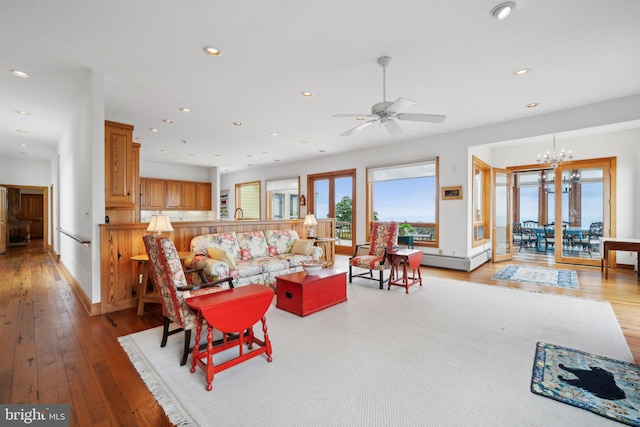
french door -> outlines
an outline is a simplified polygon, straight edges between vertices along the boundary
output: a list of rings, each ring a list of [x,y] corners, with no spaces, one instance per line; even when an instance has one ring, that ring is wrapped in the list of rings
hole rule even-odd
[[[353,254],[355,243],[355,220],[356,216],[355,203],[355,170],[345,170],[312,175],[308,175],[308,213],[314,213],[317,219],[336,218],[336,253],[348,255]]]
[[[512,172],[506,169],[492,168],[492,200],[493,204],[492,215],[492,261],[497,262],[511,260],[513,252],[512,237],[512,226],[513,222],[512,213],[512,193],[513,181]]]
[[[554,193],[548,195],[548,210],[555,215],[555,235],[563,238],[555,238],[559,245],[555,252],[555,262],[600,266],[599,243],[599,237],[615,236],[615,222],[611,213],[615,208],[615,158],[607,158],[564,163],[559,165],[555,172]]]

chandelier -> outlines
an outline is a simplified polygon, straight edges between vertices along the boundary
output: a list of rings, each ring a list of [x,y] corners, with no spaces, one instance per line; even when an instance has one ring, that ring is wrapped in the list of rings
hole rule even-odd
[[[560,153],[556,153],[556,147],[555,134],[553,137],[553,148],[551,152],[548,150],[544,156],[538,155],[537,163],[544,164],[553,169],[556,169],[560,163],[566,160],[571,160],[573,157],[572,151],[569,150],[567,154],[563,148]]]

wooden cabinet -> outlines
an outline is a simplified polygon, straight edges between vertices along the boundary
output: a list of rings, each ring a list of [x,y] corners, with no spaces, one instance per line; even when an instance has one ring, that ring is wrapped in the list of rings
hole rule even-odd
[[[139,222],[140,211],[139,190],[139,158],[140,144],[132,141],[133,126],[109,121],[105,121],[105,214],[111,223],[134,223]]]
[[[141,205],[141,210],[188,210],[192,211],[201,210],[212,210],[211,193],[211,183],[205,182],[166,180],[151,178],[141,178],[140,183]]]
[[[165,180],[141,178],[141,210],[165,210]]]
[[[136,198],[134,187],[135,183],[134,150],[132,139],[133,126],[113,122],[105,121],[105,208],[121,207],[135,208]]]
[[[166,181],[165,191],[165,208],[170,210],[173,209],[181,209],[181,195],[182,187],[180,181]]]
[[[197,210],[197,197],[198,193],[197,191],[198,185],[194,182],[181,182],[181,208],[187,210]]]
[[[212,188],[211,183],[197,183],[197,197],[196,210],[205,210],[209,211],[212,210]]]

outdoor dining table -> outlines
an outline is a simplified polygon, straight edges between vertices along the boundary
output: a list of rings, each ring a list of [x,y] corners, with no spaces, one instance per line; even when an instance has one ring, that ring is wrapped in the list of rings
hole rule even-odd
[[[526,228],[523,230],[529,229],[533,231],[537,237],[537,241],[536,246],[538,251],[544,251],[544,235],[545,231],[543,226],[536,226],[534,227]],[[580,227],[567,227],[564,229],[564,233],[574,236],[578,236],[579,237],[583,236],[588,235],[589,231],[588,229],[584,229]],[[550,230],[554,233],[556,229],[552,228]]]

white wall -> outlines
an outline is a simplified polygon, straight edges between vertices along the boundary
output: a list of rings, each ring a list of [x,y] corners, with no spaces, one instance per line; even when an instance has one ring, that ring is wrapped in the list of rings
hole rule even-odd
[[[59,142],[57,155],[53,160],[51,179],[54,183],[55,197],[54,203],[59,207],[59,215],[54,219],[55,225],[83,240],[92,241],[89,247],[82,245],[65,234],[57,233],[55,238],[61,261],[80,285],[90,300],[94,303],[100,301],[100,248],[98,224],[104,221],[104,101],[103,74],[94,71],[89,72],[74,112]]]
[[[43,159],[15,158],[0,158],[0,184],[26,186],[35,186],[46,187],[50,186],[51,172],[49,160]]]
[[[264,197],[264,181],[268,180],[300,176],[300,193],[305,195],[309,192],[306,187],[307,174],[311,174],[356,168],[356,242],[363,241],[365,236],[366,168],[370,166],[408,162],[440,156],[440,186],[463,185],[463,201],[440,201],[439,210],[440,234],[440,248],[444,255],[470,257],[487,249],[487,245],[471,248],[471,205],[470,194],[471,156],[475,154],[487,163],[502,167],[534,163],[537,152],[547,151],[549,140],[539,139],[534,146],[523,149],[520,141],[503,154],[500,148],[488,144],[517,141],[521,139],[529,143],[529,139],[561,132],[571,132],[594,127],[627,122],[640,119],[640,95],[610,101],[558,112],[537,115],[530,118],[511,121],[399,143],[390,146],[333,155],[318,155],[316,159],[226,174],[222,174],[220,188],[231,190],[230,211],[236,209],[233,194],[235,183],[262,180]],[[621,232],[639,235],[638,220],[630,220],[640,216],[639,190],[634,186],[627,162],[640,156],[628,146],[636,139],[636,133],[604,139],[603,135],[586,138],[587,132],[582,132],[580,137],[576,137],[574,150],[578,158],[618,156],[626,157],[619,169],[618,189],[622,197],[634,197],[631,202],[622,203],[626,213],[618,212],[618,225]],[[437,253],[437,249],[425,249],[425,253]],[[592,148],[583,151],[582,144]],[[530,150],[534,160],[529,160]],[[406,206],[410,210],[410,200]]]

